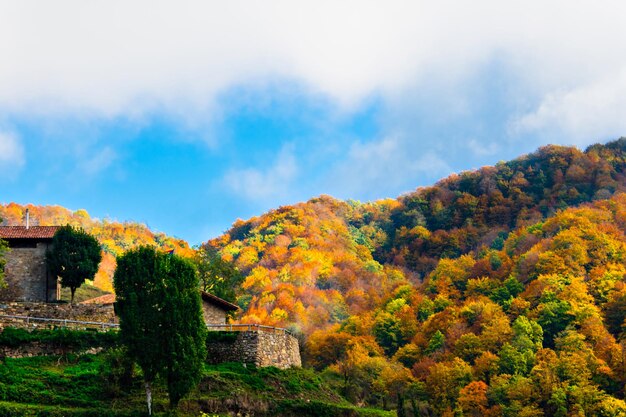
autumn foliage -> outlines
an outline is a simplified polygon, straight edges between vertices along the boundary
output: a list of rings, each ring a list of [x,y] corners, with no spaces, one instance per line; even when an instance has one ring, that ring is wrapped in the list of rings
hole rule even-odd
[[[604,145],[594,145],[585,150],[550,145],[515,160],[456,175],[398,198],[365,203],[322,196],[300,204],[282,207],[246,221],[238,220],[227,233],[204,244],[203,250],[236,269],[241,284],[233,297],[242,310],[236,320],[289,328],[304,341],[303,352],[305,364],[327,373],[337,381],[346,397],[357,403],[396,408],[399,415],[530,416],[626,416],[625,392],[626,370],[626,138]],[[45,207],[30,210],[47,224],[79,224],[99,238],[106,254],[116,255],[139,244],[151,243],[192,254],[186,243],[154,233],[143,226],[91,220],[85,213]],[[20,223],[24,207],[10,204],[1,208],[0,215],[12,224]],[[104,283],[115,268],[105,258],[100,271]]]
[[[115,258],[129,250],[144,245],[150,245],[166,250],[174,250],[178,254],[185,257],[193,256],[193,251],[185,241],[170,237],[162,233],[155,233],[143,224],[128,222],[123,223],[106,219],[102,220],[91,218],[85,210],[72,211],[59,206],[48,206],[22,205],[14,203],[0,205],[0,218],[3,219],[2,225],[24,225],[25,213],[28,208],[30,212],[30,224],[43,226],[54,225],[69,225],[83,229],[98,240],[102,248],[102,260],[98,271],[94,279],[94,284],[101,289],[108,291],[113,291],[112,279],[115,271]]]
[[[322,196],[301,204],[283,207],[247,221],[237,221],[225,235],[204,244],[235,265],[245,278],[236,298],[243,310],[239,320],[288,327],[305,335],[305,360],[308,365],[337,375],[344,388],[344,394],[356,402],[398,407],[398,414],[410,409],[417,415],[552,415],[624,415],[626,408],[623,399],[625,378],[624,345],[626,309],[626,197],[625,191],[626,139],[604,145],[595,145],[583,152],[573,148],[549,146],[513,161],[453,176],[400,198],[365,204]]]

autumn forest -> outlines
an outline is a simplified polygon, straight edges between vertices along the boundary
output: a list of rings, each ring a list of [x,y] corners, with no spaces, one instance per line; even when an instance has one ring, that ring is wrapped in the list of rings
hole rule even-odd
[[[152,231],[142,224],[93,219],[83,210],[71,211],[61,207],[9,204],[0,206],[0,216],[6,225],[22,224],[26,207],[34,221],[42,225],[70,224],[82,227],[99,240],[104,255],[93,285],[110,292],[118,255],[145,243],[193,259],[200,265],[208,259],[228,273],[228,284],[220,285],[221,276],[206,278],[203,284],[241,307],[233,321],[286,327],[300,338],[305,366],[324,373],[342,387],[342,394],[354,404],[413,411],[416,416],[626,416],[625,391],[626,373],[626,138],[602,145],[593,145],[585,150],[551,145],[514,160],[455,175],[397,198],[364,203],[321,196],[299,204],[281,207],[249,220],[238,220],[222,235],[192,249],[185,241]]]

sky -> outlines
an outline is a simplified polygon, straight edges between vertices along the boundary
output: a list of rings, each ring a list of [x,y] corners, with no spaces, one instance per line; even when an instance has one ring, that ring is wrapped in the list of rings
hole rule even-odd
[[[626,4],[622,1],[392,1],[299,1],[295,0],[223,1],[0,0],[0,202],[62,205],[72,210],[85,209],[94,217],[143,222],[152,228],[197,244],[225,232],[237,218],[247,219],[282,205],[305,201],[320,194],[365,201],[397,196],[456,172],[511,159],[549,143],[584,147],[626,135],[626,37],[623,32]]]

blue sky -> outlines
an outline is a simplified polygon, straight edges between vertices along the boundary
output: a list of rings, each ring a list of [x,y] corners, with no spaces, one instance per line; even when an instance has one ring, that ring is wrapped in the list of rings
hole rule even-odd
[[[154,229],[199,243],[226,231],[236,218],[248,218],[284,204],[295,203],[322,194],[365,201],[396,196],[456,172],[510,159],[550,142],[583,147],[626,135],[626,38],[621,34],[626,8],[621,2],[499,1],[453,2],[388,1],[309,2],[269,0],[265,2],[135,1],[73,1],[0,1],[0,201],[60,205],[73,209],[85,208],[93,217],[144,222]]]

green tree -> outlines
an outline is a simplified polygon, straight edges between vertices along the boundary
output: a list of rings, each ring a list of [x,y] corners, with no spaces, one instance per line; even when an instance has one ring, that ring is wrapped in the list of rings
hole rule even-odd
[[[428,354],[436,352],[440,350],[444,347],[445,341],[445,337],[443,333],[439,330],[437,330],[433,335],[429,341],[428,345],[425,351]]]
[[[93,279],[98,270],[98,267],[102,257],[100,245],[96,239],[81,228],[75,228],[69,225],[66,225],[58,229],[53,238],[52,246],[46,254],[46,261],[51,274],[55,277],[60,277],[62,287],[70,287],[71,295],[71,304],[73,302],[76,289],[82,285],[86,279]]]
[[[384,350],[387,355],[392,356],[399,348],[408,343],[408,339],[403,334],[400,319],[396,316],[386,312],[381,312],[376,319],[373,328],[373,333],[377,342]]]
[[[198,247],[194,258],[194,262],[197,268],[200,281],[200,285],[203,290],[208,292],[230,302],[236,302],[236,294],[235,289],[239,288],[244,278],[233,264],[223,259],[213,247],[206,245]]]
[[[166,379],[171,407],[175,408],[180,399],[198,383],[206,353],[205,341],[206,337],[206,328],[202,318],[201,304],[196,271],[190,262],[177,256],[158,252],[153,248],[144,246],[130,251],[118,258],[114,281],[117,298],[116,311],[120,320],[120,339],[127,348],[130,356],[141,368],[143,372],[148,410],[150,415],[152,398],[151,385],[158,375]]]
[[[554,340],[559,333],[564,330],[573,321],[574,317],[570,312],[571,308],[570,304],[566,301],[558,299],[553,299],[555,300],[548,301],[539,305],[539,312],[537,322],[542,328],[544,340],[544,345],[551,348],[554,347]]]
[[[165,298],[162,316],[165,331],[163,336],[168,392],[171,406],[176,407],[179,401],[199,383],[206,355],[206,325],[203,318],[200,295],[198,291],[198,280],[195,268],[189,261],[179,257],[167,256],[168,263]]]

